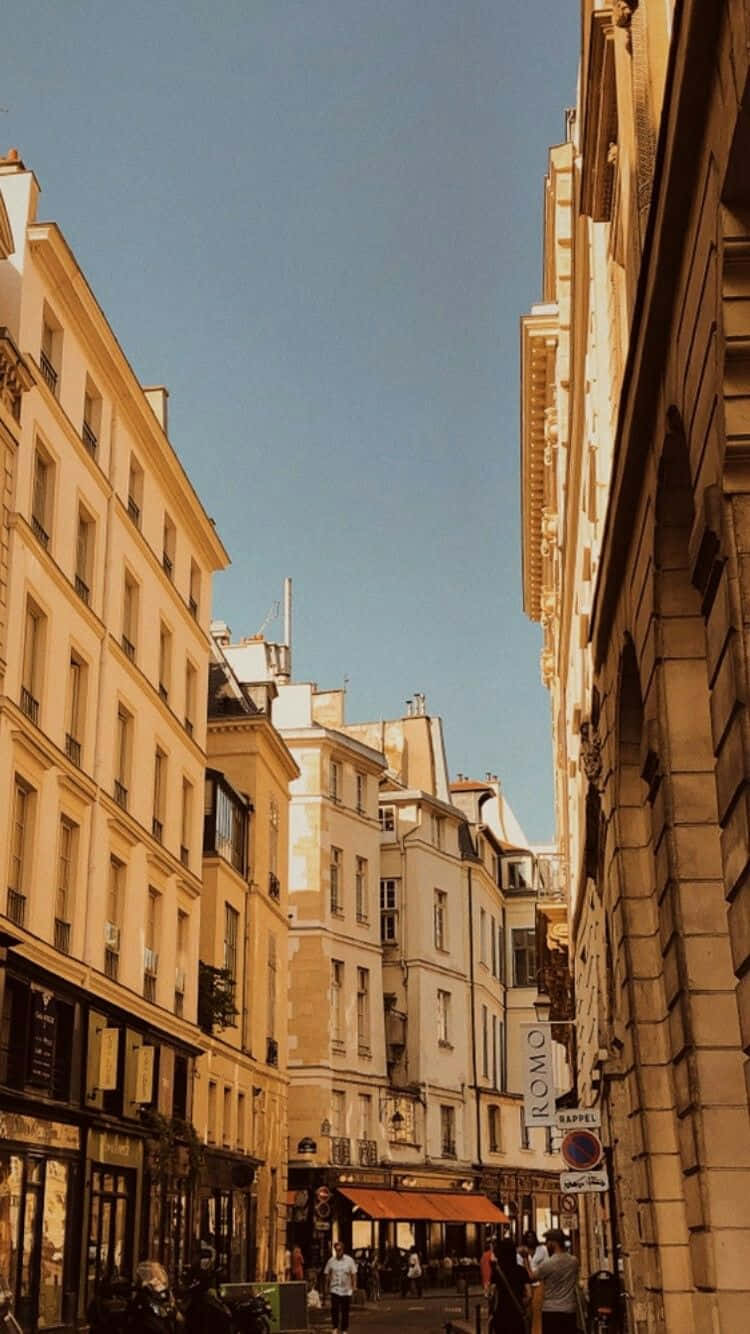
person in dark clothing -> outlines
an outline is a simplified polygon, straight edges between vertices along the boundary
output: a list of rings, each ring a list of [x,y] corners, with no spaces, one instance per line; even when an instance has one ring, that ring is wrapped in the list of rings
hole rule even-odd
[[[496,1259],[492,1267],[491,1312],[489,1326],[490,1334],[525,1334],[525,1314],[530,1301],[531,1289],[528,1272],[518,1264],[515,1243],[509,1238],[505,1238],[496,1244]]]

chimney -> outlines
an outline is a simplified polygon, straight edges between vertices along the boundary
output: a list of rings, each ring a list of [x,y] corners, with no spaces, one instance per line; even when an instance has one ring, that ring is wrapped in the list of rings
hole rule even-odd
[[[229,647],[231,643],[231,630],[225,621],[213,620],[210,628],[212,637],[219,646],[223,648]]]
[[[156,386],[152,387],[144,387],[143,392],[165,435],[168,435],[168,404],[169,392],[165,386]]]

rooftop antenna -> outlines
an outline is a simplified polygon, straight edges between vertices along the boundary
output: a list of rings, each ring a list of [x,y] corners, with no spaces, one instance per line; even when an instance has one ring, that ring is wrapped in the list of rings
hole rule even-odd
[[[277,600],[272,603],[257,633],[258,637],[262,636],[267,626],[278,617],[280,610],[280,602]]]
[[[286,660],[287,674],[291,680],[292,666],[292,578],[287,576],[284,580],[283,599],[284,603],[283,642],[287,649]]]

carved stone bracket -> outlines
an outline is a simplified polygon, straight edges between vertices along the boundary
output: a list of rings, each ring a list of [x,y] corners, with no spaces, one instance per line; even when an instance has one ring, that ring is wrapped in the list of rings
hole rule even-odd
[[[33,379],[31,374],[7,329],[3,327],[0,331],[0,399],[16,421],[20,418],[21,395],[33,385]]]
[[[597,786],[601,778],[602,768],[601,743],[596,728],[589,719],[581,723],[580,731],[581,743],[581,762],[587,779],[592,785]]]
[[[628,28],[632,20],[633,14],[638,7],[638,0],[614,0],[613,9],[613,19],[615,26],[623,28]]]

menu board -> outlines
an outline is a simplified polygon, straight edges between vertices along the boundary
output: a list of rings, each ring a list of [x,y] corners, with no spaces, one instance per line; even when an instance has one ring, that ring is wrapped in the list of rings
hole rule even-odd
[[[50,1093],[52,1089],[54,1073],[57,1026],[57,1008],[54,996],[50,992],[34,990],[31,996],[30,1040],[29,1045],[27,1083]]]

